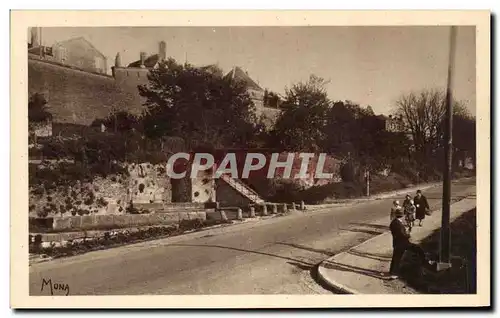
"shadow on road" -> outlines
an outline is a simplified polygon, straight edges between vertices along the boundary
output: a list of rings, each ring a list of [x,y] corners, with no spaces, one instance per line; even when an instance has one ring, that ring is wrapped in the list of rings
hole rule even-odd
[[[308,265],[303,264],[305,263],[301,263],[293,261],[290,261],[286,263],[296,267],[301,270],[306,271],[310,271],[313,267],[314,266]]]
[[[187,247],[202,247],[217,248],[226,249],[243,252],[256,254],[268,256],[282,259],[302,264],[309,266],[314,266],[314,264],[297,259],[292,258],[273,254],[255,251],[238,248],[218,245],[188,244],[169,244],[170,246]]]
[[[369,234],[372,235],[378,235],[383,233],[383,231],[376,231],[368,229],[356,228],[339,228],[340,230],[352,232]]]
[[[382,230],[389,230],[389,226],[377,224],[363,223],[348,223],[351,225],[356,225],[368,227],[374,228]]]
[[[319,264],[314,264],[302,260],[273,254],[238,248],[218,245],[209,245],[187,244],[169,244],[173,246],[202,247],[227,249],[237,251],[268,256],[277,258],[287,260],[287,264],[294,266],[300,270],[304,271],[308,271],[314,281],[320,286],[327,291],[334,293],[336,293],[318,277],[318,268]],[[333,256],[334,253],[327,251],[314,249],[312,248],[295,244],[279,242],[278,244],[284,245],[319,253],[324,254],[328,256]]]
[[[276,242],[276,244],[288,246],[304,250],[322,254],[329,256],[334,256],[335,254],[335,253],[325,250],[316,249],[309,247],[297,244],[280,242]]]

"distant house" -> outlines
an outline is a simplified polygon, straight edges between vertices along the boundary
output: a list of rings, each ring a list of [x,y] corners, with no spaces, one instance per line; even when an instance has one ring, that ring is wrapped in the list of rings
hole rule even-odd
[[[263,100],[264,102],[264,90],[249,76],[247,72],[243,71],[240,67],[235,67],[224,77],[232,80],[242,82],[247,88],[249,94],[254,103],[257,108],[264,107]]]
[[[147,68],[149,69],[157,67],[158,63],[162,61],[166,60],[166,42],[162,41],[160,43],[159,41],[158,53],[153,55],[147,56],[145,52],[141,52],[140,55],[140,59],[129,64],[127,68]],[[116,66],[122,66],[120,65],[116,65],[117,63],[115,63],[115,67]],[[121,64],[120,60],[119,62],[118,60],[118,64]]]
[[[239,67],[235,66],[225,77],[235,81],[238,81],[244,84],[247,88],[247,90],[255,106],[256,110],[256,115],[262,119],[267,126],[272,126],[276,120],[279,114],[280,109],[267,107],[264,102],[266,91],[259,86],[248,74]]]
[[[39,39],[39,28],[32,28],[31,33],[31,40],[28,44],[28,53],[42,57],[45,61],[55,62],[85,71],[102,74],[107,74],[108,67],[107,64],[107,59],[104,54],[94,47],[92,43],[91,43],[83,37],[78,37],[54,43],[51,47],[43,46]]]
[[[390,132],[404,132],[404,128],[403,121],[402,117],[399,117],[390,115],[387,117],[384,116],[385,122],[385,129]]]
[[[98,73],[107,73],[107,60],[105,56],[83,37],[79,37],[55,43],[52,47],[52,54],[55,60],[63,64],[74,66],[80,69]]]

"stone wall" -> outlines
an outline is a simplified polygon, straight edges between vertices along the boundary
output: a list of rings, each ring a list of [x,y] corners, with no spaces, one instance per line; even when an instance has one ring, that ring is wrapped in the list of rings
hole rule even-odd
[[[130,195],[129,200],[136,203],[171,202],[171,189],[170,180],[166,174],[166,166],[164,165],[145,163],[135,164],[131,163],[127,167],[130,176],[129,179],[129,191]]]
[[[124,164],[128,171],[128,175],[110,175],[106,177],[96,177],[90,182],[82,183],[78,180],[74,180],[74,184],[70,186],[65,186],[54,189],[49,192],[44,187],[30,188],[30,216],[37,217],[39,210],[48,210],[48,216],[55,215],[64,215],[99,214],[124,214],[131,200],[135,203],[170,203],[172,188],[170,180],[166,175],[165,165],[154,165],[147,163],[140,164]],[[37,164],[37,169],[57,169],[58,162],[50,163],[44,163]]]
[[[191,183],[191,188],[192,196],[191,201],[201,203],[211,202],[215,202],[216,198],[215,184],[215,180],[213,178],[213,174],[209,171],[200,171],[198,178],[190,179]]]
[[[129,228],[138,226],[159,225],[165,225],[174,224],[184,220],[193,220],[197,219],[202,220],[206,220],[206,212],[178,212],[174,213],[162,213],[140,214],[114,215],[95,215],[81,216],[59,217],[53,219],[53,230],[74,230],[97,229]]]
[[[28,92],[30,96],[35,93],[42,93],[47,101],[48,110],[52,113],[54,122],[89,125],[97,118],[104,118],[108,116],[113,108],[125,110],[138,115],[141,111],[141,104],[136,101],[137,96],[119,86],[112,76],[88,72],[62,65],[58,63],[42,60],[36,56],[29,55],[28,62]]]

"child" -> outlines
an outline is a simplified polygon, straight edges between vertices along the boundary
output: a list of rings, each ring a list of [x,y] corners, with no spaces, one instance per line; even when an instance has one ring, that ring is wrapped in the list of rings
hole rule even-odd
[[[414,225],[416,210],[413,199],[412,201],[411,199],[405,207],[404,206],[404,211],[406,222],[410,232],[411,232],[411,230]]]
[[[402,208],[399,203],[400,202],[396,200],[394,201],[393,202],[393,206],[391,207],[390,218],[390,222],[392,222],[396,217],[396,211],[401,210],[402,210]]]

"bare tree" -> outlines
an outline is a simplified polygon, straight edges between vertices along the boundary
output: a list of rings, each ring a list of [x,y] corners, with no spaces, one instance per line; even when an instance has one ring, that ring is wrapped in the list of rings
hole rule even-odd
[[[430,164],[431,166],[435,164],[431,159],[438,157],[444,145],[444,139],[445,95],[444,91],[434,90],[424,90],[417,93],[413,92],[406,95],[402,95],[396,103],[396,109],[395,113],[396,117],[401,119],[401,128],[412,136],[416,156],[415,158],[419,164]],[[454,149],[455,154],[462,152],[474,153],[475,135],[474,127],[475,120],[468,110],[465,104],[460,101],[453,101]]]
[[[401,124],[403,129],[411,134],[417,155],[417,160],[421,163],[431,155],[439,147],[441,134],[441,126],[445,111],[445,96],[444,92],[436,90],[424,90],[417,93],[413,92],[400,97],[397,102],[396,116],[401,118]]]

